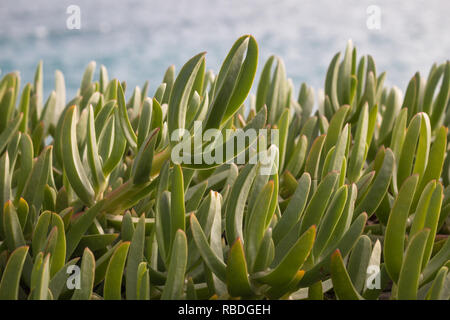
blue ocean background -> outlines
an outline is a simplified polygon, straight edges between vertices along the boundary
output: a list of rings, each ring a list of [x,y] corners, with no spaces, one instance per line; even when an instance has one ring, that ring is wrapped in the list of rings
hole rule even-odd
[[[150,94],[158,86],[167,67],[173,63],[178,71],[185,61],[198,52],[207,51],[207,68],[218,71],[221,63],[235,40],[243,34],[253,34],[258,41],[260,52],[258,73],[271,53],[284,58],[288,76],[292,79],[297,90],[303,81],[316,88],[322,88],[328,63],[336,52],[344,49],[348,39],[352,39],[358,49],[358,54],[371,54],[375,60],[379,71],[387,71],[387,85],[398,85],[403,91],[411,77],[417,70],[426,75],[433,62],[441,63],[450,58],[450,0],[417,0],[411,1],[363,0],[332,1],[316,0],[220,0],[154,0],[148,1],[126,0],[119,1],[93,0],[0,0],[0,67],[2,74],[19,69],[23,83],[31,82],[38,61],[42,59],[44,63],[44,90],[47,95],[54,86],[54,71],[58,69],[64,72],[69,99],[76,94],[85,67],[92,60],[107,67],[110,76],[127,81],[129,87],[143,84],[146,80],[150,80]],[[66,27],[67,9],[71,5],[78,5],[81,11],[81,30],[70,30]],[[381,30],[369,30],[366,25],[368,17],[367,8],[372,5],[379,6],[381,15]]]

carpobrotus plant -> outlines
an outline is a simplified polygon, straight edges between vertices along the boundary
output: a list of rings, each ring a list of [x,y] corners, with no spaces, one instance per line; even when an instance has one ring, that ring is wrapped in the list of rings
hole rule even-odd
[[[447,139],[449,120],[450,62],[432,66],[427,78],[415,73],[402,97],[401,90],[384,86],[385,73],[378,74],[371,56],[359,57],[350,42],[343,54],[335,54],[326,73],[324,91],[317,95],[307,84],[302,84],[297,99],[281,58],[271,56],[263,67],[254,96],[245,103],[252,86],[257,67],[258,48],[254,37],[244,35],[235,42],[217,75],[205,69],[205,53],[195,55],[177,74],[171,66],[151,98],[148,84],[128,91],[125,81],[109,80],[105,66],[100,68],[99,81],[94,81],[95,63],[88,64],[76,97],[67,102],[63,73],[55,72],[56,86],[44,103],[42,62],[38,66],[33,84],[27,84],[21,91],[19,73],[6,74],[0,82],[0,299],[445,299],[450,299],[450,242],[449,238],[450,174]],[[182,150],[182,157],[175,161],[174,151],[179,149],[178,131],[195,140],[203,130],[215,129],[215,139],[204,139],[191,151]],[[244,133],[244,142],[235,146],[236,132]],[[269,156],[264,159],[250,156],[256,150]],[[261,130],[276,134],[269,139]],[[208,155],[218,161],[205,161]]]

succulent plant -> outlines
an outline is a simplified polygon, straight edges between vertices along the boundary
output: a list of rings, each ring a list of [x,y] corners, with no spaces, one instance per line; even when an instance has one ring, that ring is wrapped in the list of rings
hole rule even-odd
[[[345,51],[334,56],[326,74],[324,89],[316,95],[314,89],[303,83],[296,99],[292,82],[287,76],[283,61],[277,56],[269,57],[261,72],[255,94],[246,102],[254,81],[258,62],[258,48],[254,37],[245,35],[237,40],[226,57],[218,74],[206,70],[205,53],[200,53],[189,60],[176,75],[174,66],[168,68],[153,97],[149,97],[149,83],[127,91],[127,83],[109,79],[106,67],[100,66],[99,80],[94,80],[95,62],[88,64],[76,96],[67,102],[63,73],[55,72],[55,88],[44,102],[42,62],[38,65],[33,82],[20,90],[20,75],[16,72],[4,75],[0,85],[0,299],[442,299],[450,299],[450,217],[450,173],[447,138],[450,119],[450,62],[433,65],[427,78],[416,73],[409,82],[403,98],[399,88],[384,86],[385,73],[378,74],[372,56],[359,56],[350,41]],[[197,120],[202,130],[215,129],[226,134],[223,141],[201,142],[202,147],[224,150],[236,139],[235,132],[266,129],[277,134],[277,140],[264,141],[262,136],[251,136],[218,163],[187,161],[177,163],[170,157],[178,145],[171,139],[182,128],[194,139],[200,134],[194,125]],[[272,155],[267,164],[249,159],[254,148]],[[193,160],[203,154],[195,148],[193,153],[183,153],[183,159]],[[264,164],[275,171],[263,175]],[[243,164],[235,160],[240,156],[245,159]]]

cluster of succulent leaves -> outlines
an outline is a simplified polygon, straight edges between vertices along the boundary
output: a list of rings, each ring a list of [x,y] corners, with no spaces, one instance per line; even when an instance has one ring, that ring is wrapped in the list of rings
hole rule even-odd
[[[261,70],[255,93],[247,100],[257,69],[258,47],[253,36],[243,36],[235,42],[217,75],[205,69],[205,53],[193,56],[176,75],[174,66],[168,68],[161,83],[150,98],[148,83],[128,91],[129,100],[125,100],[126,83],[108,79],[107,69],[101,65],[98,80],[94,80],[96,64],[92,61],[86,69],[76,96],[68,102],[63,73],[55,71],[55,88],[45,101],[43,94],[43,65],[38,64],[33,84],[26,84],[20,93],[19,73],[5,74],[0,83],[0,299],[336,299],[450,299],[450,218],[450,159],[447,155],[447,128],[450,122],[450,63],[434,64],[426,78],[417,73],[412,77],[403,96],[398,88],[384,86],[385,72],[378,75],[371,55],[359,57],[351,42],[343,53],[336,54],[329,65],[323,90],[317,93],[303,82],[297,98],[282,60],[275,56],[270,57]],[[271,163],[277,170],[271,175],[261,175],[261,163],[236,164],[232,157],[223,164],[176,164],[171,162],[171,133],[180,128],[192,131],[194,120],[202,121],[203,129],[279,129],[278,160]],[[67,285],[71,268],[74,264],[80,267],[79,287],[74,289]],[[367,285],[370,268],[379,271],[375,287]],[[262,138],[255,138],[234,154],[246,153]]]

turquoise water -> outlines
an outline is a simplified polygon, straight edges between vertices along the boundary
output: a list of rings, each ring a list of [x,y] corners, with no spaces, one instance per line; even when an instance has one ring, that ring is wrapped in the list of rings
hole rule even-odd
[[[229,48],[240,35],[251,33],[257,38],[260,50],[259,71],[269,55],[277,54],[285,60],[288,76],[292,78],[297,89],[303,80],[317,88],[322,88],[327,65],[336,51],[343,50],[348,39],[352,39],[361,54],[370,53],[375,59],[378,69],[388,71],[387,84],[398,85],[403,91],[411,76],[418,70],[426,74],[433,62],[442,62],[450,58],[450,18],[450,1],[394,1],[378,0],[338,1],[308,0],[303,1],[285,0],[225,0],[221,1],[203,0],[156,0],[146,1],[124,0],[115,2],[103,0],[92,1],[60,0],[50,1],[0,0],[0,67],[2,74],[15,70],[21,70],[22,83],[31,81],[38,60],[44,60],[45,93],[49,92],[54,86],[54,69],[60,69],[64,73],[69,97],[73,96],[79,85],[84,68],[92,59],[107,66],[110,76],[126,80],[129,86],[141,85],[149,79],[152,93],[161,81],[164,71],[170,65],[174,63],[178,70],[185,61],[198,52],[207,51],[207,67],[217,71]],[[81,11],[81,30],[70,30],[66,28],[67,7],[73,4],[79,6]],[[366,25],[367,15],[366,10],[369,5],[379,5],[381,16],[381,30],[369,30]]]

